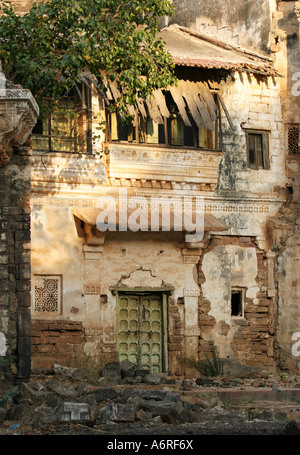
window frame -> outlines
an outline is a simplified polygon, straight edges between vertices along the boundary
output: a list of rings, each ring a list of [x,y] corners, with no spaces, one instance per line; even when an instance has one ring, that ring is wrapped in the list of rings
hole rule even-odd
[[[232,319],[244,319],[245,300],[246,290],[245,288],[239,287],[233,287],[231,288],[230,297],[230,315]],[[237,313],[239,314],[233,314],[233,305],[232,298],[233,294],[240,294],[240,311]]]
[[[143,142],[139,140],[140,134],[138,124],[141,117],[137,108],[135,110],[135,115],[136,119],[135,126],[132,127],[133,131],[133,139],[129,141],[118,139],[112,140],[111,137],[112,132],[111,129],[111,113],[108,108],[106,111],[106,122],[107,126],[106,133],[106,142],[110,144],[117,143],[124,143],[147,146],[155,146],[169,148],[182,148],[199,150],[215,151],[217,152],[222,151],[222,133],[221,110],[218,98],[216,95],[215,100],[218,110],[218,114],[215,123],[215,129],[211,133],[215,136],[213,140],[217,148],[199,147],[199,132],[200,130],[197,126],[191,115],[187,111],[191,126],[191,127],[185,125],[179,112],[170,112],[170,118],[163,117],[163,124],[158,125],[159,132],[158,134],[158,142],[144,141]],[[191,134],[193,135],[192,139],[193,145],[185,145],[184,136],[183,139],[183,144],[172,144],[172,129],[171,122],[175,120],[176,115],[183,124],[182,128],[184,133],[186,134],[188,128],[192,128]],[[160,136],[165,138],[163,142],[159,141]],[[145,121],[146,122],[152,119],[149,115]]]
[[[270,170],[270,155],[269,138],[270,132],[266,130],[247,129],[245,132],[246,141],[247,163],[247,168],[254,170]],[[262,148],[261,153],[262,166],[259,165],[259,161],[257,155],[255,157],[255,162],[250,162],[250,135],[257,136],[261,136],[261,144]],[[254,150],[255,155],[257,153],[257,150]]]
[[[37,123],[32,132],[33,142],[33,151],[37,153],[51,153],[82,154],[92,154],[92,99],[91,88],[83,83],[78,86],[73,88],[71,92],[60,100],[57,102],[62,104],[61,111],[65,111],[66,113],[71,110],[74,112],[73,123],[73,134],[70,136],[57,135],[53,133],[54,116],[58,115],[49,109],[49,113],[45,116],[47,127],[47,131],[40,133],[35,133],[35,128],[39,127]],[[53,145],[54,141],[58,139],[66,139],[72,141],[74,141],[70,151],[56,149]],[[79,123],[84,117],[86,116],[85,120],[86,124],[82,129],[84,136],[84,147],[80,147],[78,142],[79,134]],[[34,138],[43,138],[47,139],[48,145],[47,149],[35,147],[34,142]],[[67,100],[74,100],[74,107],[67,108],[62,105]],[[43,102],[47,103],[52,102],[45,98]],[[39,118],[38,122],[43,122],[43,119]],[[70,96],[72,92],[78,95]]]

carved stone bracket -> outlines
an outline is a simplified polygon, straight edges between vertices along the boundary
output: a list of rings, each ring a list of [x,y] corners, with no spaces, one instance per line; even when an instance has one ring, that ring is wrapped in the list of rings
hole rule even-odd
[[[1,71],[1,63],[0,66],[0,165],[6,164],[10,158],[10,150],[12,146],[19,146],[25,143],[35,124],[39,113],[39,108],[30,91],[16,86],[12,88],[7,88],[6,80],[4,75]]]

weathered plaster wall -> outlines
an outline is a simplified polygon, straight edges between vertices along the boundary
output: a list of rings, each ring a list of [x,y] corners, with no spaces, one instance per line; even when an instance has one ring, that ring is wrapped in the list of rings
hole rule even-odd
[[[238,0],[231,1],[230,4],[221,0],[217,0],[213,2],[208,2],[204,0],[173,0],[173,4],[176,9],[174,16],[170,19],[170,23],[177,23],[198,31],[203,31],[224,41],[250,47],[254,49],[267,51],[269,47],[269,41],[271,10],[274,6],[274,1],[266,0],[247,0],[242,2]]]
[[[17,14],[22,14],[27,13],[30,9],[34,2],[33,0],[8,0],[4,3],[10,4],[13,6]]]
[[[268,297],[268,265],[265,253],[256,246],[254,238],[240,237],[224,237],[218,236],[212,238],[204,255],[200,269],[202,278],[202,299],[200,303],[200,324],[203,320],[200,338],[200,351],[207,346],[209,341],[213,339],[218,347],[221,356],[232,370],[232,365],[243,367],[266,369],[275,366],[274,351],[274,300]],[[242,316],[235,316],[231,314],[231,293],[235,288],[244,292]]]
[[[223,134],[224,156],[221,163],[218,187],[219,191],[231,191],[241,195],[262,196],[275,197],[286,196],[285,156],[282,152],[282,138],[284,134],[284,128],[281,107],[279,78],[274,81],[270,78],[266,79],[258,78],[244,74],[240,76],[236,73],[233,80],[228,77],[226,81],[221,81],[220,88],[223,97],[226,102],[226,106],[234,125],[234,131],[230,128],[223,112]],[[269,131],[269,144],[270,170],[261,169],[257,170],[249,169],[247,163],[246,138],[245,132],[248,129]]]
[[[276,65],[285,78],[280,79],[283,120],[285,126],[282,136],[282,147],[285,160],[285,170],[290,191],[289,198],[272,221],[273,248],[277,255],[277,270],[276,277],[278,288],[278,329],[276,338],[279,351],[279,367],[299,371],[299,353],[292,350],[297,338],[293,340],[293,334],[297,334],[300,328],[299,321],[299,308],[300,294],[299,269],[300,251],[299,236],[300,228],[299,191],[300,155],[289,155],[288,144],[288,125],[300,123],[300,94],[296,84],[299,80],[299,63],[300,59],[299,28],[300,23],[295,11],[295,6],[300,2],[279,2],[277,11],[273,16],[273,33],[277,43],[273,47],[273,51],[276,58]]]
[[[107,361],[116,357],[116,296],[109,290],[110,286],[139,287],[148,287],[153,288],[164,287],[171,284],[176,290],[170,302],[173,309],[170,312],[170,346],[176,353],[177,357],[183,353],[183,337],[178,344],[178,328],[173,318],[174,313],[181,313],[179,323],[184,324],[184,305],[175,308],[177,300],[183,297],[183,290],[186,285],[183,258],[181,249],[184,245],[181,234],[164,235],[160,233],[111,233],[106,234],[102,252],[95,248],[96,254],[92,253],[94,247],[89,247],[89,255],[83,251],[84,240],[78,237],[70,208],[50,207],[32,207],[32,279],[34,287],[35,275],[62,275],[63,292],[60,314],[34,311],[34,300],[32,304],[32,320],[44,320],[45,324],[55,321],[60,324],[64,321],[82,322],[85,337],[82,341],[83,355],[101,357]],[[42,334],[37,334],[38,327],[35,323],[34,348],[32,353],[34,368],[46,360],[40,355],[46,349]],[[53,347],[47,349],[49,362],[54,360],[57,353]],[[177,367],[178,359],[170,366],[174,371]],[[95,293],[90,293],[89,289],[97,289]],[[72,340],[66,343],[70,347]],[[197,280],[195,272],[195,287]],[[68,348],[65,353],[70,354]]]

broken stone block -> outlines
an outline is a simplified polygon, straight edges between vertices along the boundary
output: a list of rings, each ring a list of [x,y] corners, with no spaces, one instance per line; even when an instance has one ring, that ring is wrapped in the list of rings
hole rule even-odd
[[[89,405],[86,403],[81,403],[65,402],[63,406],[62,416],[62,420],[65,421],[78,421],[89,420],[90,416],[90,412]]]
[[[6,410],[0,407],[0,426],[6,419]]]
[[[160,416],[163,422],[170,424],[178,424],[183,423],[184,420],[182,416],[180,411],[175,407],[176,405],[175,403],[167,402],[155,402],[151,400],[145,403],[141,408],[145,411],[151,412],[152,417]]]
[[[166,375],[165,374],[161,374],[157,373],[155,374],[150,374],[146,375],[143,379],[143,382],[150,385],[158,385],[162,383],[165,383],[166,377]]]
[[[148,420],[147,414],[142,409],[138,409],[140,410],[137,410],[135,416],[135,420],[139,421],[143,421],[144,422]]]
[[[285,432],[286,435],[300,435],[300,423],[294,420],[292,420],[286,425]]]
[[[93,390],[88,393],[88,396],[92,396],[96,401],[96,402],[100,402],[109,400],[113,400],[119,396],[118,392],[114,389],[110,387],[101,387],[101,388]]]
[[[112,403],[99,410],[97,418],[98,422],[104,423],[110,421],[118,423],[130,422],[134,422],[136,410],[135,406],[128,404]]]
[[[116,361],[114,362],[112,362],[105,365],[102,371],[102,375],[107,379],[111,381],[120,381],[121,379],[121,369],[120,362]]]
[[[122,378],[131,377],[135,375],[136,365],[131,362],[127,360],[124,360],[120,362],[120,364],[121,374]]]
[[[57,364],[53,364],[52,369],[52,373],[55,374],[63,375],[67,377],[71,378],[75,370],[74,368],[71,368]]]

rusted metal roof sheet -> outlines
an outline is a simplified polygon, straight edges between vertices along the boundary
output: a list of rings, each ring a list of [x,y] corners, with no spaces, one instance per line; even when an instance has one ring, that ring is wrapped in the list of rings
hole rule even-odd
[[[161,30],[160,37],[165,41],[167,50],[171,53],[175,64],[181,66],[195,67],[211,69],[221,69],[231,71],[242,71],[269,76],[280,76],[273,65],[273,61],[269,56],[250,50],[239,47],[232,46],[205,35],[197,33],[184,27],[177,25],[172,25]]]

